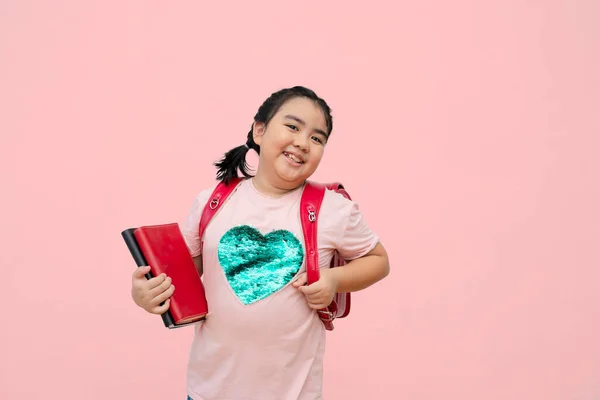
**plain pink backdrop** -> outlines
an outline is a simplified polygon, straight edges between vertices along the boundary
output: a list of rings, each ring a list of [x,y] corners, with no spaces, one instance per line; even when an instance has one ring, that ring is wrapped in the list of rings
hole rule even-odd
[[[389,249],[393,272],[384,282],[354,296],[353,313],[328,335],[325,399],[496,400],[595,400],[600,398],[600,27],[600,3],[593,1],[462,1],[316,2],[0,1],[0,82],[1,260],[0,399],[184,399],[187,353],[192,330],[164,330],[159,319],[138,309],[130,299],[130,275],[135,267],[120,237],[120,230],[136,225],[183,220],[196,193],[214,182],[213,162],[231,147],[243,144],[258,106],[273,90],[297,84],[312,87],[332,105],[335,120],[333,136],[316,179],[343,181]]]

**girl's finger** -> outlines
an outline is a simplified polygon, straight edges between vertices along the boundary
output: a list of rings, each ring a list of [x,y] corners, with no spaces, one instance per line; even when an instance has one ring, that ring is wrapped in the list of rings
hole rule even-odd
[[[324,308],[323,302],[318,300],[313,300],[315,301],[308,301],[308,304],[310,308],[315,309],[319,309]]]
[[[172,296],[173,293],[175,289],[174,285],[171,285],[168,289],[163,292],[152,299],[152,303],[156,305],[158,305],[165,301]]]
[[[303,292],[306,296],[307,295],[311,296],[318,295],[322,289],[322,288],[318,283],[318,282],[311,285],[298,287],[300,288],[298,289]]]
[[[306,284],[307,282],[307,277],[306,273],[302,273],[293,283],[293,286],[297,288],[302,286]]]
[[[151,269],[151,267],[149,266],[143,266],[135,269],[134,272],[133,277],[137,279],[140,279],[145,278],[145,274],[149,272]]]
[[[152,309],[151,312],[155,314],[162,314],[168,310],[170,303],[170,299],[167,299],[163,305],[161,306],[157,306]]]
[[[166,277],[159,285],[150,290],[150,296],[155,297],[161,294],[169,289],[172,284],[172,280],[170,277]]]

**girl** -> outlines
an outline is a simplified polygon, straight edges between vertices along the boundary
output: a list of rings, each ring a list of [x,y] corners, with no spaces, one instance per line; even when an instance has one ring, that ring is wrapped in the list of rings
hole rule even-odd
[[[332,132],[332,119],[329,106],[311,90],[303,87],[294,87],[273,93],[258,110],[245,144],[230,150],[217,164],[217,178],[227,183],[241,171],[245,177],[206,229],[202,249],[199,234],[199,217],[215,186],[199,192],[181,230],[203,281],[210,310],[206,320],[197,324],[189,358],[187,381],[188,400],[322,400],[323,361],[326,332],[315,310],[329,306],[336,292],[351,292],[361,290],[384,278],[390,272],[387,255],[376,234],[368,228],[356,203],[332,191],[326,191],[319,214],[318,241],[320,280],[308,286],[302,245],[303,235],[298,213],[304,182],[317,170]],[[175,290],[168,277],[160,276],[147,281],[144,276],[149,266],[134,272],[132,294],[135,303],[150,313],[161,314],[169,308],[169,298]],[[259,163],[255,176],[250,175],[245,157],[250,148],[259,154]],[[254,261],[242,266],[244,273],[231,273],[232,266],[241,259],[239,252],[255,256]],[[349,263],[341,268],[327,268],[336,249]]]

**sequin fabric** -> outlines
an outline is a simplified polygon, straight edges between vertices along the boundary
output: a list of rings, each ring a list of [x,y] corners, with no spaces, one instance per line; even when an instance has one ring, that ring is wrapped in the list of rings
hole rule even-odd
[[[295,235],[286,230],[276,230],[264,235],[252,226],[243,225],[234,227],[226,232],[220,240],[218,250],[218,258],[230,285],[237,297],[246,305],[256,302],[273,294],[290,282],[298,272],[303,261],[304,254],[302,245]]]

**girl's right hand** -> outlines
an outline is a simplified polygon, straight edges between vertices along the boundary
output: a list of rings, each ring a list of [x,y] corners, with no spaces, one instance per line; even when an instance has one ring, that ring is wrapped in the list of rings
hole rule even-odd
[[[170,298],[175,289],[170,280],[172,279],[163,274],[148,280],[144,275],[150,271],[150,266],[138,267],[134,272],[132,278],[132,287],[131,294],[135,304],[152,314],[162,314],[169,309],[170,302]]]

